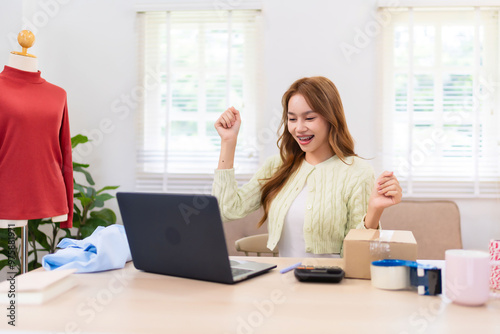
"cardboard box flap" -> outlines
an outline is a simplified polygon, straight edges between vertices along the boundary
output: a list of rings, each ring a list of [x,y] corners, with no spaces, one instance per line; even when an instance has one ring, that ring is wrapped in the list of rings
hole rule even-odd
[[[390,242],[401,243],[417,243],[411,231],[389,230],[377,230],[369,229],[365,230],[359,229],[354,229],[349,231],[348,235],[346,236],[345,240],[353,240],[369,242],[370,241]]]

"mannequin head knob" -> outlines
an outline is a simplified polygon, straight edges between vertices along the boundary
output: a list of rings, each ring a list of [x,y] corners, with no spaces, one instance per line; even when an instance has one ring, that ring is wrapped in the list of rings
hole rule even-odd
[[[26,48],[26,49],[32,47],[35,41],[35,37],[33,33],[31,31],[27,30],[22,30],[18,35],[18,41],[20,45],[21,45],[23,49]]]
[[[18,35],[18,41],[19,43],[22,47],[22,52],[13,51],[10,53],[17,55],[25,56],[29,57],[36,58],[36,56],[27,53],[28,48],[32,47],[35,41],[35,39],[34,35],[31,31],[27,30],[22,30]]]

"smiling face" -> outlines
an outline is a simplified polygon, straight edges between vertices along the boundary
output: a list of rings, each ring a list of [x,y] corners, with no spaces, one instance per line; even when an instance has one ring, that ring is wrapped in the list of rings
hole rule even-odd
[[[299,94],[295,94],[290,98],[288,103],[287,124],[288,130],[304,152],[306,161],[314,165],[324,161],[331,157],[334,153],[328,141],[329,131],[331,126],[323,116],[316,112],[314,112],[307,102],[303,95]]]

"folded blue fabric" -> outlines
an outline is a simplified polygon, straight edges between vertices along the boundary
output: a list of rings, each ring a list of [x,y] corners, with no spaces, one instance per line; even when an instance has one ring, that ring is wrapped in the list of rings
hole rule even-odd
[[[82,240],[77,240],[68,238],[64,238],[58,245],[60,249],[55,253],[44,256],[42,260],[42,265],[46,270],[63,269],[77,269],[76,273],[84,273],[95,272],[114,269],[123,268],[126,262],[132,260],[125,231],[122,225],[115,224],[107,227],[98,226],[92,234],[92,235]]]

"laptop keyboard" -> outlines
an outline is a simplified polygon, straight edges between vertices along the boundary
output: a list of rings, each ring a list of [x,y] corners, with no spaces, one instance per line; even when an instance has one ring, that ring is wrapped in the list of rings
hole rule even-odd
[[[252,270],[236,268],[231,268],[233,277],[236,276],[244,274],[252,271]]]

